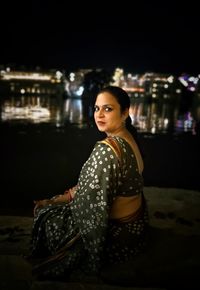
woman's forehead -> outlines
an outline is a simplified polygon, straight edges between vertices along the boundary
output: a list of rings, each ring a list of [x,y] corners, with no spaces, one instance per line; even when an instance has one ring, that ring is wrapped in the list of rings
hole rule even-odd
[[[104,93],[101,93],[97,96],[96,101],[96,103],[105,103],[114,104],[118,103],[115,97],[111,94],[107,92],[102,92]]]

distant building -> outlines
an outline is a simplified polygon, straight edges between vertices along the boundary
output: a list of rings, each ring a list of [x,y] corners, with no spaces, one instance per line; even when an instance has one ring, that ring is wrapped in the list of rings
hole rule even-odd
[[[57,94],[64,89],[63,82],[63,74],[59,71],[50,71],[46,72],[38,71],[23,71],[11,70],[8,68],[5,70],[0,70],[0,93],[9,94],[25,94],[23,95],[32,94],[45,94],[52,95]]]

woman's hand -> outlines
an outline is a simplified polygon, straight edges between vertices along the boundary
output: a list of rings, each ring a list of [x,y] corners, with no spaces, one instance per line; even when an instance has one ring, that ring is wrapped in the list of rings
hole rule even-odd
[[[75,186],[71,188],[66,190],[64,193],[64,197],[65,195],[66,197],[69,203],[70,202],[73,200],[73,199],[75,195],[75,193],[77,186]]]
[[[73,187],[65,191],[64,194],[59,195],[52,197],[54,198],[49,199],[39,200],[35,200],[34,203],[35,204],[33,212],[34,212],[34,217],[36,213],[37,208],[43,207],[50,204],[61,203],[68,203],[72,201],[75,195],[76,186]]]
[[[43,207],[49,204],[50,204],[54,203],[52,201],[48,199],[43,199],[45,200],[34,200],[34,205],[35,203],[34,210],[33,209],[34,217],[37,209],[38,208]]]

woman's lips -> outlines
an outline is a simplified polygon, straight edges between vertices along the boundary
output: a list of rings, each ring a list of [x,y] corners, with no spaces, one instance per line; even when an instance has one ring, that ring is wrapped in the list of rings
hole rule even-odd
[[[97,124],[101,126],[105,125],[106,123],[102,121],[97,121]]]

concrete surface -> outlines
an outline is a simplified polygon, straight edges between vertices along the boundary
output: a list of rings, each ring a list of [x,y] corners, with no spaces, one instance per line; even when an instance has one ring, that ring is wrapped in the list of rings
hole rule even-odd
[[[145,187],[144,192],[149,206],[150,224],[151,228],[149,245],[146,251],[134,261],[106,268],[101,272],[101,277],[92,279],[78,274],[71,278],[70,282],[35,281],[32,276],[30,264],[24,260],[23,255],[28,254],[32,222],[32,216],[23,216],[23,211],[21,216],[10,215],[9,213],[0,216],[0,290],[18,289],[23,290],[56,289],[86,289],[109,290],[155,289],[197,289],[194,283],[199,283],[198,279],[200,266],[200,192],[196,191],[172,188]]]

